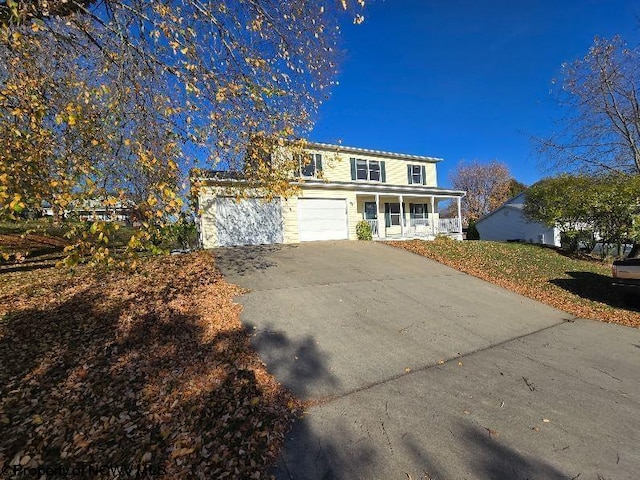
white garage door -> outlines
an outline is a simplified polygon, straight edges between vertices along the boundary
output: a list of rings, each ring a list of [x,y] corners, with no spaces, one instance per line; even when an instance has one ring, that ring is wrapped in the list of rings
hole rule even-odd
[[[347,210],[345,199],[323,199],[299,198],[298,203],[299,229],[300,241],[328,240],[347,239],[348,235]]]
[[[260,199],[254,198],[241,200],[237,202],[232,198],[216,198],[215,223],[217,235],[217,244],[222,246],[253,245],[283,243],[283,226],[281,205],[279,198],[267,203]]]

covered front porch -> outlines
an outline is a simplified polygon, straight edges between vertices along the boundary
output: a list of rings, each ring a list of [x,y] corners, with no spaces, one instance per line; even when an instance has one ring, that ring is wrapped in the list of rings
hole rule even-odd
[[[420,194],[356,193],[358,215],[370,224],[374,240],[391,239],[411,239],[418,238],[431,240],[440,235],[446,235],[459,240],[463,240],[461,218],[461,203],[462,192]],[[438,205],[445,201],[452,201],[455,208],[448,208],[449,213],[453,211],[453,215],[441,216]]]

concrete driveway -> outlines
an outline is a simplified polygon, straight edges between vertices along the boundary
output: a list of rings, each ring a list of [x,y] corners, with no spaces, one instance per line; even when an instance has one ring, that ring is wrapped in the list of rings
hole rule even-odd
[[[276,473],[276,478],[315,479],[537,479],[633,479],[640,469],[640,330],[579,319],[421,257],[383,244],[356,242],[320,242],[288,246],[242,247],[215,250],[219,266],[228,280],[249,290],[238,300],[244,305],[242,320],[254,333],[252,342],[272,373],[295,394],[313,405],[288,435]]]

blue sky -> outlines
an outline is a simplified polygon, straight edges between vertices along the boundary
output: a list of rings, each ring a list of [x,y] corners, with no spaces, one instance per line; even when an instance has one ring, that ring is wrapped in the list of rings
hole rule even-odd
[[[521,1],[486,0],[369,0],[363,25],[344,24],[343,33],[344,58],[338,80],[330,99],[321,107],[311,140],[352,146],[439,157],[446,159],[438,167],[439,186],[449,186],[448,173],[460,159],[487,161],[495,159],[505,162],[516,179],[529,185],[545,175],[531,141],[531,136],[543,136],[551,132],[554,122],[561,114],[549,93],[552,79],[559,77],[562,63],[585,56],[595,35],[609,37],[619,33],[632,45],[640,39],[640,3],[636,1],[606,0],[539,0]]]

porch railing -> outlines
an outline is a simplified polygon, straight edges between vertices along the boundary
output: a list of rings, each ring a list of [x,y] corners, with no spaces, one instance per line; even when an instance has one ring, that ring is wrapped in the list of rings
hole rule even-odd
[[[409,226],[412,227],[427,227],[431,224],[430,223],[428,218],[410,218]]]
[[[378,234],[378,221],[375,219],[368,219],[366,220],[369,224],[371,228],[372,236],[377,236]]]
[[[440,218],[438,221],[438,233],[461,233],[460,223],[458,216],[453,218]]]
[[[442,218],[438,219],[437,223],[433,223],[427,218],[412,218],[405,220],[404,237],[420,237],[429,236],[435,234],[446,234],[461,233],[460,223],[458,217],[452,218]],[[367,219],[374,237],[378,236],[378,220]],[[401,234],[397,232],[393,235],[386,234],[390,238],[397,237]]]

